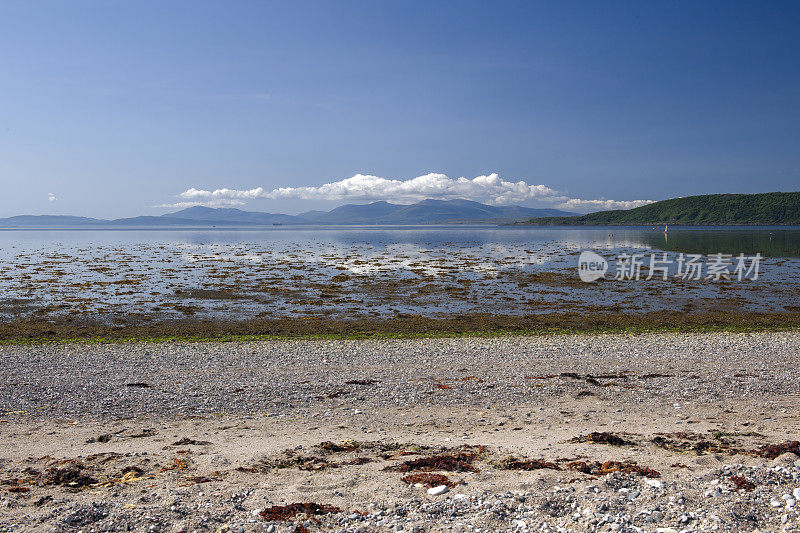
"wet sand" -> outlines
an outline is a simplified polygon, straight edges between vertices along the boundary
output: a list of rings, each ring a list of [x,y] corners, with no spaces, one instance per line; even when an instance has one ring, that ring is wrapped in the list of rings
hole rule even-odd
[[[159,316],[130,314],[124,319],[112,321],[79,315],[52,319],[20,319],[0,322],[0,343],[12,343],[85,340],[95,342],[126,340],[216,340],[338,337],[343,338],[446,336],[487,336],[510,333],[530,335],[583,332],[590,333],[659,331],[672,330],[689,332],[722,330],[739,331],[790,330],[800,328],[800,312],[748,312],[732,307],[709,302],[707,311],[696,309],[691,312],[668,310],[642,313],[624,313],[596,307],[568,312],[553,311],[545,314],[526,315],[462,314],[437,317],[410,315],[377,318],[359,317],[344,319],[317,317],[285,317],[274,319],[222,320],[216,319],[165,319]]]

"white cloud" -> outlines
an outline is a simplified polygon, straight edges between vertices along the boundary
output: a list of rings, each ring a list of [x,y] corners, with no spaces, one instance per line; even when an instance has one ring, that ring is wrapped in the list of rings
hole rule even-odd
[[[454,179],[439,173],[431,173],[406,180],[390,179],[372,175],[357,174],[351,177],[319,186],[283,187],[268,191],[260,187],[244,190],[222,188],[211,191],[191,188],[179,194],[184,201],[174,204],[166,204],[160,207],[185,207],[191,205],[217,206],[224,205],[241,205],[244,201],[260,198],[277,199],[332,200],[372,201],[383,200],[395,203],[411,203],[431,198],[438,199],[467,199],[495,205],[506,205],[533,200],[558,204],[558,208],[580,210],[626,209],[652,203],[648,200],[620,201],[603,199],[589,200],[568,197],[545,185],[531,185],[522,180],[516,181],[504,180],[494,173],[469,179],[463,177]]]
[[[596,200],[587,200],[570,198],[556,206],[557,208],[566,210],[587,211],[611,210],[624,209],[630,209],[653,203],[653,200],[639,200],[625,201],[600,199]]]
[[[182,192],[179,196],[186,199],[208,199],[212,200],[233,199],[243,200],[264,197],[264,190],[260,187],[249,190],[236,190],[224,188],[213,191],[208,191],[191,188],[186,191]]]
[[[368,200],[385,200],[398,203],[415,202],[430,198],[443,199],[463,198],[494,204],[506,204],[553,195],[555,191],[543,185],[529,185],[523,181],[514,182],[503,180],[496,174],[480,176],[473,179],[461,178],[453,179],[443,174],[433,173],[406,180],[388,179],[376,176],[359,174],[336,182],[328,183],[318,187],[289,187],[279,188],[263,194],[264,198],[281,199]]]
[[[48,193],[48,200],[49,202],[53,202],[57,200],[57,198],[55,194],[53,193]]]
[[[198,206],[213,207],[232,207],[244,205],[246,201],[234,199],[223,199],[213,199],[205,201],[183,201],[172,203],[166,203],[153,206],[157,208],[177,208],[181,209]]]

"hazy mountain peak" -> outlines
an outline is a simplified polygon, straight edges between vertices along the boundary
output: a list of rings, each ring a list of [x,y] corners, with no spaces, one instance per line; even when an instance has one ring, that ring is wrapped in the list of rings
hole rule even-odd
[[[297,215],[278,214],[248,211],[235,208],[214,208],[202,206],[195,206],[159,216],[144,216],[113,220],[102,220],[77,217],[55,216],[18,216],[0,220],[0,225],[8,227],[77,227],[90,225],[117,226],[199,226],[230,225],[251,226],[282,224],[339,224],[343,225],[364,224],[428,224],[512,221],[516,219],[545,216],[565,216],[574,214],[552,209],[538,209],[516,206],[491,206],[468,200],[443,200],[427,199],[410,205],[393,204],[386,201],[377,201],[367,204],[346,204],[327,211],[310,211]]]

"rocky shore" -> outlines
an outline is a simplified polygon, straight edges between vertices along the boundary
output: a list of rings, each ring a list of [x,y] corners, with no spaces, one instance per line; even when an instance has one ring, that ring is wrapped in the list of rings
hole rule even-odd
[[[0,353],[0,531],[597,531],[691,532],[700,531],[799,531],[800,486],[800,379],[798,375],[800,332],[728,334],[566,335],[404,340],[6,345]]]

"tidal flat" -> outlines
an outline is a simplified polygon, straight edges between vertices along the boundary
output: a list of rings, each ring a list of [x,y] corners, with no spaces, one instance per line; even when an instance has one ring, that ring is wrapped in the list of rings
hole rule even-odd
[[[608,327],[706,325],[729,326],[757,324],[775,327],[794,326],[800,305],[800,231],[793,229],[680,229],[667,236],[652,228],[585,228],[577,229],[472,227],[344,228],[339,227],[236,231],[0,231],[0,334],[3,338],[125,336],[149,331],[152,336],[191,335],[214,337],[219,332],[248,334],[329,334],[418,332],[459,332],[522,329],[593,329],[604,321]],[[681,253],[716,254],[761,254],[757,279],[682,279],[671,274],[665,279],[650,271],[647,258],[653,255],[675,262]],[[639,253],[644,257],[639,279],[606,279],[586,284],[578,278],[577,257],[581,250],[594,250],[612,266],[619,255]]]

